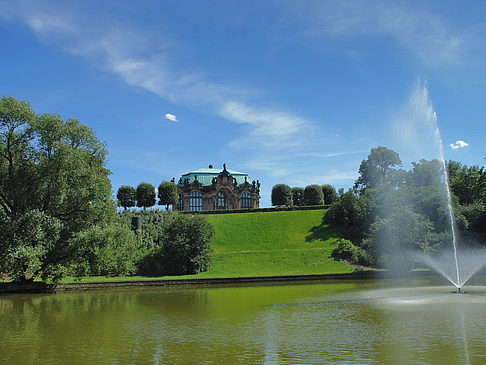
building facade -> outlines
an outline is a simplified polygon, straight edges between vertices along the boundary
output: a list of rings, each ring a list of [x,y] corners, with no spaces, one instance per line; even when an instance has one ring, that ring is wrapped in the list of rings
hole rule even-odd
[[[184,174],[180,179],[178,185],[179,202],[177,206],[177,210],[191,211],[237,209],[252,209],[259,208],[260,193],[260,182],[257,180],[250,183],[248,174],[232,170],[225,169],[227,165],[223,164],[223,169],[216,169],[211,165],[207,168],[200,169]]]

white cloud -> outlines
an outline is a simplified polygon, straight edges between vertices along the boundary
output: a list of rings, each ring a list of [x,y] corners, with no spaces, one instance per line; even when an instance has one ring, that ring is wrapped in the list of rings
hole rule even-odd
[[[460,149],[469,146],[469,143],[466,142],[462,140],[457,140],[454,144],[450,144],[451,149],[454,150]]]
[[[173,122],[178,122],[177,117],[175,115],[168,113],[164,115],[164,117],[169,120]]]

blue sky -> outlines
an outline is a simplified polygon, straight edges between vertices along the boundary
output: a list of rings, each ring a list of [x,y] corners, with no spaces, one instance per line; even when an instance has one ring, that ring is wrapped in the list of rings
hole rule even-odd
[[[347,189],[353,185],[360,164],[372,147],[385,146],[399,152],[405,167],[421,158],[435,158],[438,150],[433,138],[433,124],[438,122],[444,146],[445,158],[468,164],[484,165],[484,149],[486,102],[486,3],[479,1],[284,1],[56,1],[0,1],[0,76],[1,94],[29,101],[37,112],[56,112],[88,124],[107,145],[109,152],[108,162],[114,191],[123,183],[135,186],[144,180],[156,186],[162,181],[211,164],[245,172],[262,183],[261,206],[269,206],[272,185],[280,183],[296,186],[327,183]]]

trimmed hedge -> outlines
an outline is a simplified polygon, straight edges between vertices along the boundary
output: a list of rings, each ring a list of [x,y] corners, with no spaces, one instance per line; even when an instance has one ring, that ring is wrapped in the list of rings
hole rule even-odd
[[[243,213],[265,212],[288,211],[311,210],[328,209],[330,205],[316,205],[312,206],[296,206],[284,207],[286,206],[278,207],[265,208],[249,209],[243,209],[221,210],[216,210],[194,211],[180,211],[180,213],[185,214],[220,214]]]

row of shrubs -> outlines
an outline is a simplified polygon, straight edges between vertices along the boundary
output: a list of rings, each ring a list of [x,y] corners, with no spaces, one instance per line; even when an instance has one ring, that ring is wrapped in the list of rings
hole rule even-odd
[[[140,183],[136,188],[129,185],[124,185],[120,186],[117,192],[117,197],[118,205],[126,209],[131,207],[152,208],[156,203],[159,205],[166,206],[166,210],[168,210],[169,205],[177,205],[178,199],[177,186],[173,180],[171,181],[162,181],[157,190],[155,188],[152,184],[145,182]],[[159,198],[158,203],[156,200],[156,194]]]
[[[310,210],[314,210],[325,209],[330,207],[330,205],[315,205],[311,206],[282,206],[266,208],[242,209],[213,210],[203,211],[182,211],[179,213],[186,214],[221,214],[244,213],[267,212],[287,211]]]
[[[336,190],[333,186],[328,184],[320,185],[315,184],[306,186],[305,188],[299,187],[291,187],[285,184],[277,184],[272,188],[271,199],[273,206],[306,206],[329,205],[333,204],[338,198],[338,194]]]

